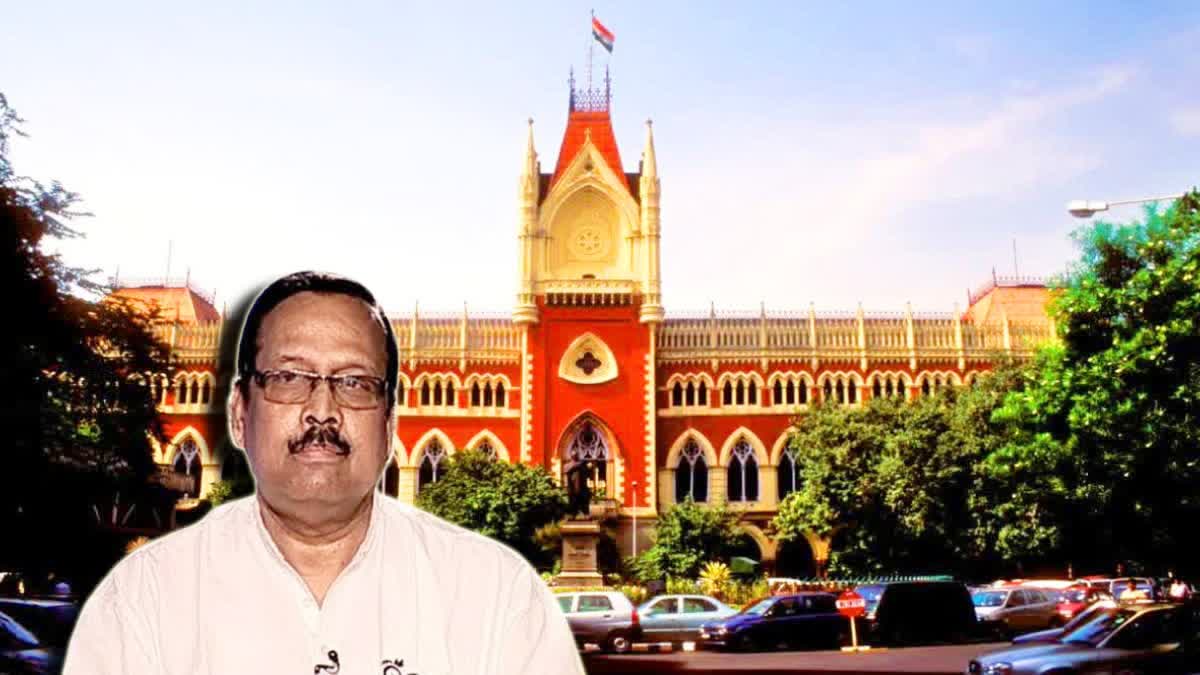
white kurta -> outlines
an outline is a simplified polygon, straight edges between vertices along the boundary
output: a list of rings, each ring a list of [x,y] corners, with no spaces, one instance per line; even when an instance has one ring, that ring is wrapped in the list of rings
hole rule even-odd
[[[225,675],[245,673],[310,675],[320,663],[330,667],[319,672],[372,675],[515,674],[576,675],[584,672],[571,632],[553,596],[531,566],[512,549],[405,504],[377,495],[365,540],[354,558],[331,586],[320,608],[299,575],[285,560],[264,528],[255,496],[221,506],[196,523],[140,548],[116,565],[85,604],[67,652],[64,675]],[[329,652],[335,652],[339,669],[334,668]]]

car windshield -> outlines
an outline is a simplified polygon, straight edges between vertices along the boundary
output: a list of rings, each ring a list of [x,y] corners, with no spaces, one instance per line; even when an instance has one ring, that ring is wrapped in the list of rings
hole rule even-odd
[[[1092,620],[1081,625],[1061,638],[1062,642],[1072,644],[1086,644],[1094,647],[1110,636],[1119,628],[1132,618],[1137,615],[1138,610],[1123,608],[1117,608],[1099,612]]]
[[[1008,594],[1008,591],[984,591],[974,593],[972,597],[973,602],[976,607],[999,607],[1003,606]]]
[[[774,602],[774,598],[766,598],[747,606],[742,612],[744,614],[759,616],[763,615],[772,605]]]

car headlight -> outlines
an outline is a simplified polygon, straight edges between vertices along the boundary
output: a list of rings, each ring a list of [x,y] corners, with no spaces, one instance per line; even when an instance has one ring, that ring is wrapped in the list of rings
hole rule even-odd
[[[728,633],[728,629],[724,626],[720,626],[716,628],[714,632],[719,635],[723,635]]]
[[[1012,672],[1012,664],[1005,662],[998,662],[996,663],[984,665],[981,675],[1010,675]]]

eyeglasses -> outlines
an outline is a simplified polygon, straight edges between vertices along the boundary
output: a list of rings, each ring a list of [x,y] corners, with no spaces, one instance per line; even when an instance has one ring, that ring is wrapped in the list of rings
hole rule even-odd
[[[342,376],[322,375],[302,371],[288,370],[275,370],[259,371],[252,372],[252,378],[263,390],[265,399],[274,403],[293,404],[306,402],[315,390],[318,383],[326,381],[330,384],[334,399],[339,406],[352,409],[371,409],[379,407],[385,397],[385,383],[382,378],[366,375],[346,375]]]

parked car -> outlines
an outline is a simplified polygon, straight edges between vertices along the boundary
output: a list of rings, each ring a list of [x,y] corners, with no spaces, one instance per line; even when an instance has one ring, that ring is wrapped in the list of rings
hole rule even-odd
[[[762,598],[749,604],[740,612],[724,620],[705,623],[701,626],[698,645],[703,648],[727,648],[741,650],[774,649],[781,645],[791,647],[815,647],[838,648],[849,633],[849,621],[836,611],[836,596],[828,593],[804,592]]]
[[[1197,637],[1196,609],[1194,605],[1145,604],[1103,608],[1084,623],[1052,643],[1024,644],[979,656],[969,662],[966,672],[970,675],[1043,675],[1050,673],[1104,672],[1183,673],[1200,671],[1200,657],[1195,648]]]
[[[0,610],[0,672],[9,675],[40,675],[60,672],[64,655],[64,647],[47,644],[28,628]]]
[[[668,642],[677,643],[698,640],[701,626],[705,623],[722,620],[736,614],[738,610],[723,603],[715,598],[701,595],[660,595],[644,603],[637,609],[644,639],[648,642]]]
[[[1052,621],[1052,626],[1062,626],[1071,620],[1085,609],[1102,600],[1111,600],[1111,596],[1107,591],[1084,584],[1071,587],[1067,589],[1060,594],[1056,611],[1057,615],[1054,621]]]
[[[855,587],[854,591],[864,599],[865,603],[865,619],[872,622],[875,618],[875,614],[882,594],[887,585],[882,584],[871,584]]]
[[[1012,638],[1012,644],[1023,644],[1035,642],[1057,642],[1059,638],[1074,630],[1079,626],[1091,620],[1099,613],[1107,609],[1117,608],[1118,604],[1110,598],[1106,597],[1097,601],[1077,614],[1063,625],[1041,631],[1021,634]]]
[[[1053,591],[1030,587],[1006,587],[981,590],[974,593],[972,599],[977,617],[982,620],[996,621],[1003,624],[1003,630],[1010,636],[1033,631],[1042,630],[1052,627],[1058,619],[1058,594]]]
[[[606,651],[625,653],[631,650],[633,642],[641,640],[642,631],[638,614],[632,603],[622,592],[575,592],[559,594],[557,598],[578,645],[582,647],[586,643],[596,644]]]
[[[960,582],[934,581],[893,583],[886,584],[877,602],[873,621],[868,622],[867,641],[875,644],[888,646],[949,643],[958,644],[985,640],[993,630],[992,625],[977,618],[970,591]]]

